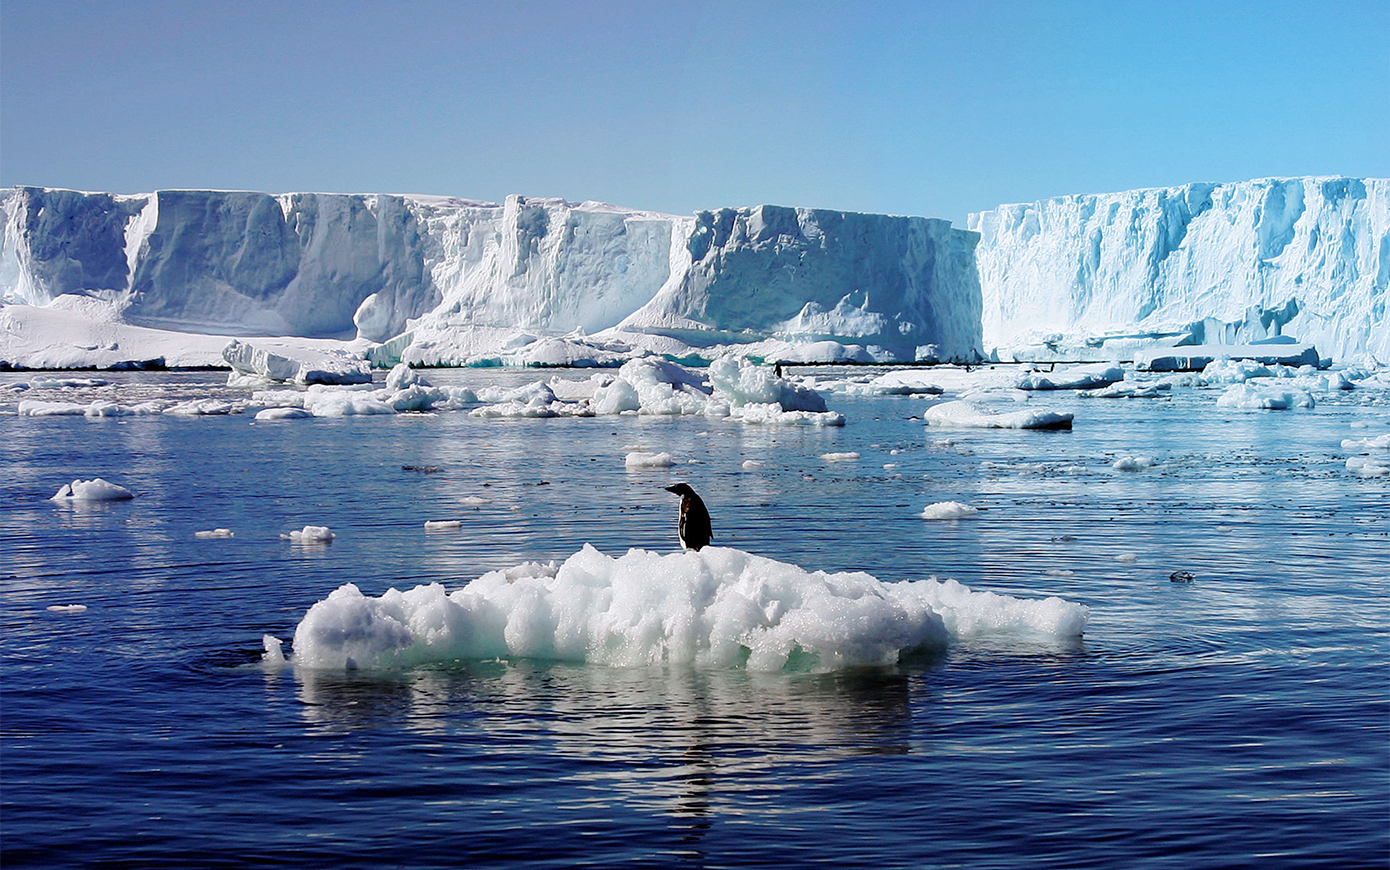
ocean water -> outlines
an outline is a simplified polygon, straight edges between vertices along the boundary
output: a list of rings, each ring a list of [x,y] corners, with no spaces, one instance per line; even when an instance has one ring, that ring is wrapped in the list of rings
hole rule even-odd
[[[767,427],[706,418],[474,419],[464,412],[256,423],[249,417],[0,417],[6,471],[0,486],[0,862],[8,867],[727,867],[760,865],[902,867],[1387,867],[1390,856],[1390,478],[1353,474],[1340,441],[1390,430],[1390,401],[1371,390],[1320,395],[1317,408],[1263,413],[1217,408],[1213,391],[1181,390],[1162,400],[1085,400],[1065,392],[1033,402],[1077,414],[1073,431],[939,430],[920,421],[929,398],[827,396],[849,421],[843,428]],[[666,665],[626,668],[527,659],[443,660],[405,669],[326,671],[261,665],[263,633],[288,640],[309,607],[349,581],[369,596],[437,581],[452,590],[490,570],[569,557],[588,542],[605,553],[675,550],[675,498],[661,488],[683,478],[705,496],[719,543],[813,570],[867,572],[885,581],[951,577],[974,589],[1025,598],[1060,597],[1091,609],[1084,638],[967,638],[887,667],[759,672]],[[233,395],[217,373],[132,373],[41,394],[74,400]],[[81,505],[48,500],[63,482],[98,476],[131,488],[133,501]],[[436,383],[523,383],[535,372],[430,372]],[[627,471],[623,456],[638,444],[676,456],[674,468]],[[923,521],[922,508],[949,499],[981,509],[969,520]],[[331,545],[300,546],[280,536],[312,523],[335,531]],[[1128,473],[1112,463],[1139,454],[1158,464]],[[459,529],[426,533],[424,520],[459,519]],[[222,526],[236,537],[204,540],[194,533]],[[1,374],[0,390],[27,377]]]

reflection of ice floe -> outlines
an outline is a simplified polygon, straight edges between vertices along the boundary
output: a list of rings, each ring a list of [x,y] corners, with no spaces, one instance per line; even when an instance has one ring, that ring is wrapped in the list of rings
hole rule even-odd
[[[970,590],[953,581],[882,582],[865,573],[814,572],[735,549],[718,547],[667,555],[636,549],[614,559],[587,545],[563,563],[530,563],[486,574],[451,594],[437,583],[369,598],[349,583],[310,608],[294,632],[294,664],[318,668],[389,667],[450,660],[504,657],[581,661],[620,667],[672,663],[757,670],[821,669],[892,663],[908,650],[942,647],[951,638],[990,636],[1055,639],[1080,637],[1088,615],[1085,607],[1058,599],[1026,600]]]
[[[961,401],[950,401],[933,406],[924,413],[923,419],[931,426],[973,428],[1044,429],[1068,429],[1072,428],[1073,414],[1039,409],[1026,409],[1010,412],[1000,412],[976,403]]]
[[[91,480],[75,480],[61,487],[50,500],[55,501],[116,501],[134,499],[134,493],[125,487],[107,481],[101,478],[96,478]]]

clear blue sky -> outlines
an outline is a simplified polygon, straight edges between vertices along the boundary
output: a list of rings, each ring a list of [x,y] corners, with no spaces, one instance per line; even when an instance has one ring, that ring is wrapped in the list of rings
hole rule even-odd
[[[170,187],[450,194],[496,201],[513,192],[676,212],[761,202],[949,218],[962,226],[969,211],[1060,195],[1283,175],[1390,176],[1390,1],[1265,2],[1055,0],[847,3],[475,0],[152,2],[129,0],[1,0],[0,5],[0,186],[23,184],[135,193]]]

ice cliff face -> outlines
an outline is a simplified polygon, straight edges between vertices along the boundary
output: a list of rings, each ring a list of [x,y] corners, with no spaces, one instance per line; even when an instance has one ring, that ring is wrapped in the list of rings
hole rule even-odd
[[[954,356],[979,346],[980,292],[973,260],[974,236],[953,229],[948,221],[766,206],[699,212],[678,255],[680,266],[651,301],[623,320],[621,327],[673,335],[692,342],[699,335],[733,336],[744,331],[810,342],[825,340],[846,341],[884,350],[898,360],[918,359],[935,343]]]
[[[969,227],[981,233],[977,256],[984,303],[982,331],[986,353],[1042,343],[1067,346],[1117,344],[1138,336],[1161,336],[1196,344],[1237,344],[1284,334],[1316,345],[1323,356],[1344,360],[1367,356],[1390,363],[1390,332],[1386,312],[1387,286],[1390,282],[1390,179],[1290,178],[1064,197],[1031,204],[1009,205],[970,216]]]
[[[452,332],[504,329],[555,335],[620,328],[617,333],[677,335],[696,346],[773,337],[803,343],[826,339],[869,345],[885,358],[914,359],[919,346],[933,346],[942,358],[974,358],[979,352],[979,288],[973,261],[974,236],[943,221],[771,207],[704,212],[693,218],[514,196],[501,205],[438,197],[173,191],[133,197],[35,188],[1,190],[0,301],[41,307],[68,293],[111,300],[127,323],[189,332],[368,339],[405,351],[418,333],[435,341]]]

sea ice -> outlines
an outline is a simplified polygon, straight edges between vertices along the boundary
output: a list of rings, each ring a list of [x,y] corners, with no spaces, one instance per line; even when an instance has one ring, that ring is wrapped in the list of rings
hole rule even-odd
[[[331,542],[336,536],[328,527],[322,526],[307,525],[300,530],[293,530],[281,537],[296,543],[307,544],[325,544]]]
[[[1152,467],[1158,464],[1156,460],[1151,456],[1145,455],[1138,455],[1134,456],[1123,456],[1115,460],[1112,466],[1113,470],[1132,472],[1141,470]]]
[[[424,531],[435,531],[456,530],[461,528],[462,523],[458,520],[436,520],[434,521],[425,521],[423,525]]]
[[[974,517],[979,514],[979,509],[963,503],[954,501],[948,501],[930,504],[922,511],[921,518],[928,520],[954,520]]]
[[[133,499],[135,493],[124,487],[107,481],[101,478],[96,478],[91,480],[75,480],[61,487],[50,500],[57,501],[113,501]]]
[[[675,463],[671,454],[667,452],[650,453],[646,452],[634,452],[626,454],[625,465],[628,469],[659,468],[671,468]]]
[[[923,419],[932,426],[974,428],[1048,429],[1068,429],[1072,428],[1073,414],[1042,409],[1027,409],[1011,412],[999,412],[979,404],[958,400],[941,403],[930,408],[923,414]]]
[[[195,537],[202,539],[222,539],[234,537],[234,533],[231,529],[225,528],[215,528],[217,529],[199,531],[195,532]]]
[[[716,668],[741,667],[756,671],[819,670],[894,663],[907,651],[941,647],[951,639],[982,636],[1053,639],[1079,638],[1086,624],[1087,608],[1055,598],[1030,600],[970,590],[954,581],[925,580],[887,584],[867,574],[811,571],[735,549],[709,546],[698,552],[663,554],[634,549],[614,559],[587,545],[562,563],[528,563],[486,574],[450,594],[437,582],[370,598],[348,583],[311,607],[295,629],[293,665],[317,668],[385,668],[448,660],[507,657],[576,661],[622,667],[677,663]],[[279,644],[265,643],[269,661]]]
[[[1285,410],[1293,408],[1313,408],[1315,404],[1313,397],[1307,392],[1296,389],[1282,389],[1272,386],[1263,386],[1244,382],[1230,385],[1224,394],[1218,398],[1216,404],[1220,407],[1261,410]]]
[[[821,459],[828,462],[842,462],[855,461],[861,459],[861,454],[857,452],[828,452],[820,455]]]

